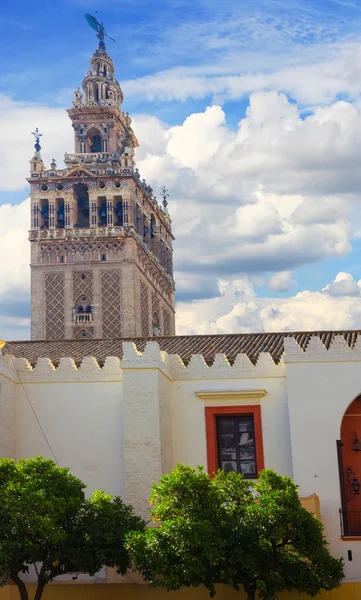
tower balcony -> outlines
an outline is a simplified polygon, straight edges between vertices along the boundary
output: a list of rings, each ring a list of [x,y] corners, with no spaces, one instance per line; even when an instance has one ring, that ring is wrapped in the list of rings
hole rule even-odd
[[[97,174],[106,174],[109,169],[116,174],[121,174],[129,175],[133,173],[133,157],[129,154],[125,154],[120,156],[107,152],[100,152],[98,153],[76,153],[72,154],[66,153],[64,157],[64,161],[68,168],[76,166],[86,166],[86,168],[97,171]],[[103,172],[98,170],[103,168]]]
[[[99,152],[97,153],[65,153],[64,157],[64,161],[68,166],[72,166],[84,163],[92,163],[93,161],[106,163],[112,156],[109,152]]]

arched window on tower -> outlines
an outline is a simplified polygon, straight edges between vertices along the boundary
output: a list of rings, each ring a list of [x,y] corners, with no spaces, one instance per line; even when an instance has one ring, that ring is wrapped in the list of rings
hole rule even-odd
[[[97,153],[102,151],[101,144],[101,139],[100,135],[94,135],[92,139],[91,140],[91,153]]]
[[[78,211],[76,227],[89,227],[89,197],[87,185],[80,183],[74,185],[73,189],[77,203]]]
[[[152,213],[150,223],[150,228],[151,248],[152,252],[157,256],[157,239],[156,234],[157,230],[156,221],[154,216]]]
[[[40,200],[40,228],[43,229],[47,229],[49,225],[49,203],[48,199],[44,199]]]
[[[64,228],[65,224],[65,216],[64,199],[59,197],[56,201],[56,227],[59,228]]]
[[[104,226],[106,226],[107,222],[107,215],[106,198],[102,198],[100,203],[98,211],[99,211],[99,225]]]
[[[93,321],[93,316],[94,312],[93,307],[89,298],[85,296],[81,296],[77,301],[73,310],[73,316],[74,316],[73,320],[77,323],[89,323]]]
[[[98,153],[102,152],[102,142],[101,133],[99,129],[92,127],[87,133],[86,143],[87,151],[87,152],[94,153]]]
[[[121,197],[117,197],[116,199],[115,197],[115,225],[118,226],[122,226],[123,224],[123,204],[122,199]]]
[[[160,323],[158,315],[156,311],[153,315],[153,319],[152,326],[153,336],[159,336],[160,334]]]

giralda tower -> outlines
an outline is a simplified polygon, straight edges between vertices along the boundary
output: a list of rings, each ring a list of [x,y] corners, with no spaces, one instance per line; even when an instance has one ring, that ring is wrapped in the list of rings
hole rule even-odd
[[[174,286],[172,264],[172,231],[165,193],[161,207],[153,195],[153,190],[140,177],[134,161],[134,152],[139,143],[132,129],[129,114],[122,112],[123,93],[114,75],[114,64],[104,48],[104,27],[100,24],[99,47],[91,57],[89,69],[82,83],[82,91],[76,89],[72,108],[67,111],[75,133],[75,153],[64,155],[65,168],[59,170],[54,160],[47,169],[41,158],[40,135],[36,130],[35,154],[30,162],[31,214],[31,327],[33,340],[124,337],[163,335],[174,335]]]

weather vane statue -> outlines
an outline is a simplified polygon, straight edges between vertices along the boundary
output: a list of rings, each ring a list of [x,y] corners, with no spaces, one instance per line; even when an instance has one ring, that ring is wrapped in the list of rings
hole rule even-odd
[[[105,50],[105,46],[104,39],[106,36],[114,42],[116,41],[106,33],[103,23],[104,22],[100,23],[97,19],[96,16],[93,16],[89,14],[85,14],[85,18],[89,26],[97,32],[97,37],[99,40],[99,49],[104,50]],[[96,11],[95,15],[96,15],[98,11]]]

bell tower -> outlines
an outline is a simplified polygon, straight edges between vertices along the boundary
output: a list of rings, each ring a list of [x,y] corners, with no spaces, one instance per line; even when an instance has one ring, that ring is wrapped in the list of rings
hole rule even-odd
[[[82,83],[82,90],[76,89],[72,107],[67,111],[75,133],[75,153],[64,155],[65,168],[58,168],[54,160],[46,167],[41,159],[40,132],[35,130],[35,153],[30,164],[31,227],[30,231],[31,253],[31,334],[33,340],[127,337],[166,335],[174,335],[174,286],[172,264],[172,232],[165,191],[162,205],[158,204],[152,189],[140,176],[134,160],[134,152],[138,142],[131,126],[132,121],[128,113],[122,112],[123,93],[114,75],[114,64],[104,48],[103,38],[91,58],[90,67]]]

